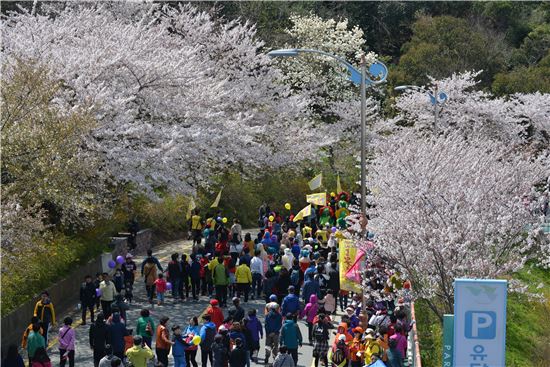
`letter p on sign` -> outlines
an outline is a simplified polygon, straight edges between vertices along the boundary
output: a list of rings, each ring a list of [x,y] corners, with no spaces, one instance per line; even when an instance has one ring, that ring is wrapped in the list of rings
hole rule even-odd
[[[496,336],[496,313],[491,311],[467,311],[465,315],[465,337],[469,339],[494,339]]]

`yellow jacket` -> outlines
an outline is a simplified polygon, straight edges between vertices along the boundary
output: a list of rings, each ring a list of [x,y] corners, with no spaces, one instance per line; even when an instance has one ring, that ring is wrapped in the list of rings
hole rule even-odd
[[[143,347],[138,346],[134,346],[128,349],[125,353],[128,358],[134,367],[147,367],[147,360],[152,359],[154,355],[151,349],[147,346]]]
[[[50,300],[50,303],[44,305],[40,299],[36,304],[34,310],[34,316],[36,316],[42,321],[44,321],[44,314],[47,307],[50,311],[51,315],[51,323],[54,324],[56,323],[55,312],[54,307],[52,302]]]
[[[367,365],[373,362],[371,358],[374,354],[375,355],[381,356],[382,350],[377,340],[373,340],[371,341],[367,341],[364,348],[365,360],[365,361]]]
[[[235,275],[236,279],[236,283],[251,283],[252,281],[252,277],[250,269],[246,264],[242,264],[237,267]]]

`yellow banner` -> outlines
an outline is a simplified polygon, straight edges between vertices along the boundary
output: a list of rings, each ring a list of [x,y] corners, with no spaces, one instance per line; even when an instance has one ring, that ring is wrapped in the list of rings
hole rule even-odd
[[[351,291],[357,293],[362,293],[362,289],[360,284],[354,282],[346,278],[346,274],[353,265],[355,261],[357,252],[357,249],[352,240],[346,239],[341,239],[339,242],[339,271],[340,287],[342,290]]]
[[[322,186],[322,173],[316,176],[311,180],[308,183],[310,190],[314,190]]]
[[[311,215],[311,204],[310,204],[304,208],[297,213],[293,220],[295,222],[296,222],[303,219],[303,218],[308,216]]]
[[[186,215],[186,219],[188,220],[191,218],[193,210],[196,208],[196,205],[194,200],[193,197],[191,197],[189,203],[189,204]]]
[[[306,195],[306,202],[316,205],[325,206],[326,204],[326,192],[322,193],[319,193]]]
[[[221,197],[222,190],[220,190],[216,198],[215,199],[215,200],[211,206],[211,208],[217,208],[219,204]]]
[[[340,177],[341,176],[337,175],[337,183],[336,194],[338,194],[343,191],[341,187],[340,178]]]

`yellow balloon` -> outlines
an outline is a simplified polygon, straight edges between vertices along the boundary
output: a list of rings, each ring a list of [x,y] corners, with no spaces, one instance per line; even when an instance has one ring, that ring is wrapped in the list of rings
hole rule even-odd
[[[331,197],[335,197],[337,195],[333,192],[331,192],[330,195]]]
[[[274,221],[274,216],[272,215],[270,216],[269,217],[269,221],[272,221],[270,222]]]
[[[228,220],[225,216],[222,220],[223,223],[227,223]]]
[[[290,237],[294,238],[295,236],[295,232],[293,231],[289,231],[289,237]]]
[[[201,337],[199,335],[195,335],[192,340],[192,343],[195,345],[199,345],[201,341]]]
[[[285,205],[285,209],[290,210],[291,208],[291,204],[290,203],[286,203]]]

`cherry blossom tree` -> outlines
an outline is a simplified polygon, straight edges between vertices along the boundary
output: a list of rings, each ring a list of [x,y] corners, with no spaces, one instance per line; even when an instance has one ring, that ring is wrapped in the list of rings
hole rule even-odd
[[[452,129],[462,131],[465,135],[480,134],[493,139],[497,139],[515,144],[531,144],[540,145],[542,149],[550,143],[550,94],[533,93],[529,94],[517,94],[505,97],[497,97],[476,88],[479,83],[476,78],[481,72],[467,72],[460,74],[455,74],[448,78],[441,80],[432,80],[432,85],[437,85],[439,91],[445,91],[448,96],[448,100],[440,109],[437,129]],[[434,129],[434,109],[427,95],[427,89],[411,89],[396,99],[396,107],[400,112],[393,122],[412,123],[416,129]]]
[[[126,3],[118,4],[85,3],[46,7],[35,14],[25,12],[10,14],[2,24],[4,39],[3,58],[5,65],[10,66],[16,58],[35,61],[50,68],[54,77],[64,80],[66,90],[62,98],[71,109],[85,104],[94,106],[98,126],[88,144],[101,158],[105,169],[118,182],[130,182],[140,189],[152,193],[156,187],[187,193],[192,192],[198,185],[207,184],[211,174],[240,163],[252,169],[268,165],[275,168],[288,162],[289,158],[316,158],[316,148],[338,140],[321,138],[326,133],[322,128],[314,128],[305,110],[307,99],[300,95],[291,95],[288,87],[275,82],[281,76],[277,70],[269,66],[270,59],[262,52],[263,44],[255,38],[255,28],[248,23],[222,22],[188,4],[172,7],[167,5]]]
[[[402,270],[412,282],[416,295],[425,299],[439,317],[453,310],[453,280],[459,277],[492,278],[506,275],[521,268],[530,257],[537,256],[548,265],[550,255],[539,230],[531,224],[536,223],[535,215],[523,199],[548,173],[548,161],[535,160],[497,140],[491,140],[477,136],[464,137],[459,131],[438,135],[420,134],[410,129],[394,132],[378,144],[375,157],[369,171],[369,185],[377,189],[370,199],[373,206],[368,229],[376,233],[377,253]]]

